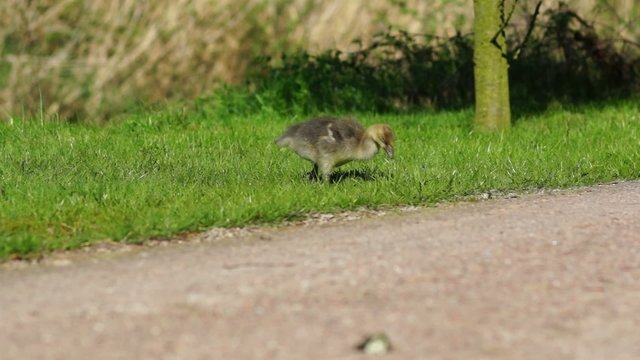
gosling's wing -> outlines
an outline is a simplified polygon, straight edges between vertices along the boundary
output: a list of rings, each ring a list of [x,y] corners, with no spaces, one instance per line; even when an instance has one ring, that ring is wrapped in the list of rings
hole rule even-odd
[[[353,120],[342,120],[331,117],[318,117],[302,123],[290,126],[280,138],[276,142],[281,146],[289,145],[293,143],[315,148],[321,151],[330,152],[334,152],[343,148],[349,148],[357,145],[358,141],[364,136],[364,128],[357,122]]]
[[[326,117],[319,117],[310,120],[306,122],[302,123],[297,133],[298,136],[311,144],[315,146],[324,140],[328,135],[328,130],[331,126],[331,125],[335,120],[334,118]]]
[[[340,120],[333,122],[332,127],[332,131],[334,137],[338,143],[349,143],[353,141],[358,142],[364,135],[365,130],[360,123],[354,120],[348,119]]]
[[[348,154],[355,151],[358,144],[364,133],[364,129],[357,122],[350,120],[337,120],[328,123],[325,125],[324,136],[320,137],[317,145],[320,150],[329,153],[341,153]]]

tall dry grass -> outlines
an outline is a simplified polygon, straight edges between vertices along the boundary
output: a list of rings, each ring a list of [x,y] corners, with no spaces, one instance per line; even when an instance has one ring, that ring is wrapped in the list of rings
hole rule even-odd
[[[416,13],[403,12],[398,6],[389,8],[387,1],[253,0],[159,0],[149,1],[127,0],[102,1],[84,0],[4,0],[0,6],[0,34],[1,63],[0,68],[0,112],[3,117],[24,114],[42,113],[46,117],[54,116],[96,119],[106,117],[138,101],[156,102],[179,97],[191,97],[211,89],[219,82],[239,82],[252,57],[257,54],[272,54],[292,47],[310,45],[320,49],[332,46],[345,46],[352,39],[384,28],[386,22],[406,26],[416,31],[422,30],[427,22],[416,20],[429,10],[423,3],[416,7]],[[463,13],[461,5],[457,12]]]
[[[0,118],[41,114],[42,118],[60,117],[88,120],[106,118],[137,102],[154,103],[177,98],[189,98],[210,90],[222,82],[239,82],[255,55],[275,55],[282,51],[304,47],[313,51],[333,47],[347,50],[353,38],[366,38],[392,25],[414,32],[428,32],[444,36],[453,34],[456,30],[469,31],[472,14],[472,0],[394,0],[149,0],[3,0],[0,4],[0,79]],[[637,12],[638,8],[631,0],[611,0],[629,7]],[[583,0],[589,2],[596,4],[599,0]]]

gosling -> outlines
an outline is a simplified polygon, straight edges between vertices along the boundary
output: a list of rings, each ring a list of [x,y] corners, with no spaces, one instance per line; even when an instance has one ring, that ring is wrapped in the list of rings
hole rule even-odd
[[[292,125],[276,140],[276,144],[281,147],[287,147],[293,150],[301,157],[312,162],[313,166],[310,176],[314,180],[320,177],[324,182],[329,181],[331,171],[337,167],[354,160],[366,160],[372,158],[380,148],[384,149],[388,157],[392,160],[394,153],[393,147],[394,135],[390,126],[386,124],[378,124],[365,128],[355,120],[330,117],[317,117],[302,123]]]

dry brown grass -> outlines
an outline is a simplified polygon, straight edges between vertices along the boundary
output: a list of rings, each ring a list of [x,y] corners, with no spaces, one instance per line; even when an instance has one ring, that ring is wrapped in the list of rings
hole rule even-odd
[[[161,0],[148,1],[127,0],[3,0],[0,4],[0,96],[0,118],[24,115],[42,114],[43,118],[58,116],[65,118],[100,119],[107,117],[138,101],[157,102],[183,97],[189,98],[210,90],[222,82],[238,82],[255,54],[272,55],[284,50],[300,47],[318,50],[334,47],[346,49],[354,38],[364,38],[391,25],[399,26],[412,32],[429,32],[438,35],[451,35],[458,29],[469,31],[472,12],[471,0],[405,1],[411,11],[405,11],[386,0]],[[617,0],[625,6],[634,6],[632,0]]]
[[[3,51],[1,60],[8,72],[0,93],[0,110],[3,117],[22,113],[29,114],[42,112],[47,118],[56,114],[62,117],[100,118],[116,112],[135,101],[156,102],[179,97],[191,97],[209,90],[222,81],[238,82],[252,57],[255,53],[271,54],[290,47],[308,45],[319,49],[334,46],[345,47],[351,39],[383,29],[386,25],[383,18],[416,31],[424,30],[426,22],[416,20],[428,11],[425,4],[420,5],[415,16],[403,14],[397,9],[389,10],[386,1],[241,0],[160,0],[148,1],[126,0],[103,1],[83,0],[3,0],[0,6],[0,13],[7,14],[0,19],[0,47]],[[462,14],[465,8],[460,4],[456,10]]]

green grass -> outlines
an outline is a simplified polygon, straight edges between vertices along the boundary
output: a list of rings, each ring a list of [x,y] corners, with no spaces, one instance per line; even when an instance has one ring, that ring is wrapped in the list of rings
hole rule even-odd
[[[0,259],[17,256],[33,255],[56,249],[71,249],[93,241],[109,239],[134,242],[217,226],[235,226],[274,222],[301,216],[307,213],[407,204],[429,205],[491,190],[522,191],[544,188],[561,188],[626,179],[640,178],[640,109],[638,103],[625,102],[598,108],[558,109],[517,121],[511,131],[505,134],[481,134],[471,130],[472,111],[399,115],[359,115],[364,123],[388,122],[397,133],[396,160],[388,161],[381,153],[372,161],[348,164],[341,168],[342,179],[331,184],[314,183],[305,179],[311,166],[291,152],[278,149],[272,142],[288,124],[302,119],[265,114],[243,117],[216,118],[211,114],[164,112],[137,115],[107,127],[29,121],[0,125]]]

